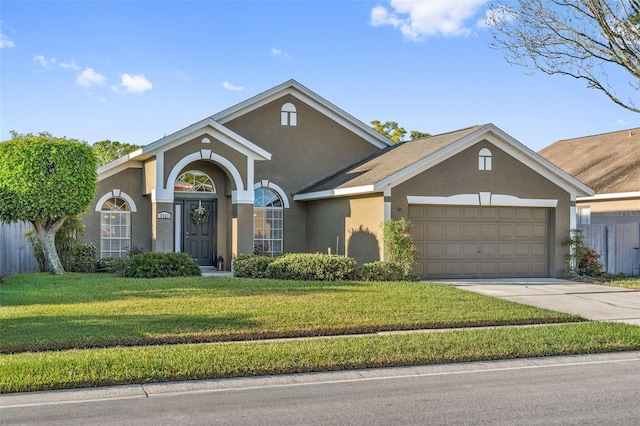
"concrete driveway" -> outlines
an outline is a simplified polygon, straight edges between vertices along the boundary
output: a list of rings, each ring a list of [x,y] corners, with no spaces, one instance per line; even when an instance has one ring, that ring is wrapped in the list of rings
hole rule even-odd
[[[438,280],[433,282],[457,287],[461,289],[520,303],[567,313],[576,314],[590,320],[619,322],[640,325],[640,291],[636,290],[592,284],[588,284],[558,279],[542,279],[489,279],[467,280]]]

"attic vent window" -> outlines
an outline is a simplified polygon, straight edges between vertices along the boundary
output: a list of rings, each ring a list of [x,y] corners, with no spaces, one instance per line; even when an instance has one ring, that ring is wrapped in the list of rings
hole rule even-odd
[[[281,111],[281,125],[286,126],[297,126],[297,112],[295,106],[291,103],[287,103],[282,106]]]
[[[492,154],[490,150],[486,148],[484,148],[479,151],[478,158],[479,170],[484,170],[488,171],[492,170]]]

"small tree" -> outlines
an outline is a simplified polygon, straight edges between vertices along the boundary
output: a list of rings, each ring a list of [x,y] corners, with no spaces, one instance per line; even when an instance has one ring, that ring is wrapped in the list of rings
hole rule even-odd
[[[48,133],[30,134],[22,135],[12,131],[10,140],[0,143],[0,221],[8,222],[27,221],[32,223],[42,247],[47,267],[53,274],[60,275],[65,272],[55,248],[55,235],[67,217],[74,216],[85,213],[95,194],[96,184],[96,158],[90,147],[84,142],[73,139],[55,137]]]
[[[396,220],[390,220],[383,223],[383,234],[385,251],[387,255],[387,261],[400,265],[405,275],[410,273],[415,263],[418,258],[418,254],[409,231],[410,223],[403,218]]]
[[[377,132],[384,136],[395,143],[399,143],[404,142],[404,138],[407,132],[403,127],[400,127],[398,123],[393,121],[387,121],[382,124],[379,120],[371,121],[372,128]],[[423,132],[419,131],[413,130],[410,133],[410,140],[414,140],[417,139],[432,136],[428,133]]]
[[[115,141],[103,140],[92,144],[92,149],[96,156],[97,160],[97,164],[99,167],[141,148],[142,146]]]

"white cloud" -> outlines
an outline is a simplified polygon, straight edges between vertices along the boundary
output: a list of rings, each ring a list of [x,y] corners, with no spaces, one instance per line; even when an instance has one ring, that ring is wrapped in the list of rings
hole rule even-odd
[[[125,92],[132,93],[142,93],[153,88],[153,86],[149,80],[145,76],[141,74],[136,75],[122,74],[121,77],[121,87],[123,87]]]
[[[225,81],[222,85],[226,90],[233,91],[240,91],[244,90],[244,87],[240,86],[236,86],[227,81]]]
[[[61,62],[58,64],[61,68],[74,70],[78,71],[81,69],[76,63],[73,59],[72,61],[68,63],[64,62]]]
[[[91,68],[87,68],[79,74],[76,79],[76,84],[83,87],[87,87],[103,85],[106,81],[106,77],[98,73]]]
[[[48,60],[42,55],[36,55],[32,60],[38,63],[43,67],[45,68],[49,68],[56,63],[56,59],[52,58]]]
[[[276,48],[272,48],[271,50],[272,56],[277,57],[281,57],[279,56],[289,59],[290,57],[290,55],[286,52]]]
[[[470,34],[472,29],[467,26],[467,21],[475,16],[488,0],[391,0],[390,10],[383,6],[377,6],[372,9],[370,24],[375,27],[390,26],[400,30],[406,40],[420,41],[430,36],[440,35],[445,36],[465,36]]]
[[[15,45],[14,41],[8,38],[4,33],[0,31],[0,49],[8,48],[12,48],[16,46]],[[0,21],[0,26],[2,23],[2,21]]]
[[[184,82],[188,82],[189,80],[189,78],[186,73],[180,70],[174,70],[173,73],[175,77],[183,81]]]

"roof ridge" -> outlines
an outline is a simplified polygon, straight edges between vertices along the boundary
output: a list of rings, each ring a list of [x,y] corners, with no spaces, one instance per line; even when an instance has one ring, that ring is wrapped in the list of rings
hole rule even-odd
[[[556,142],[560,142],[579,139],[583,139],[601,136],[609,135],[617,133],[621,133],[630,132],[634,130],[636,130],[640,131],[640,127],[635,127],[631,128],[625,129],[620,130],[607,132],[599,133],[591,135],[582,136],[570,138],[557,140]]]

